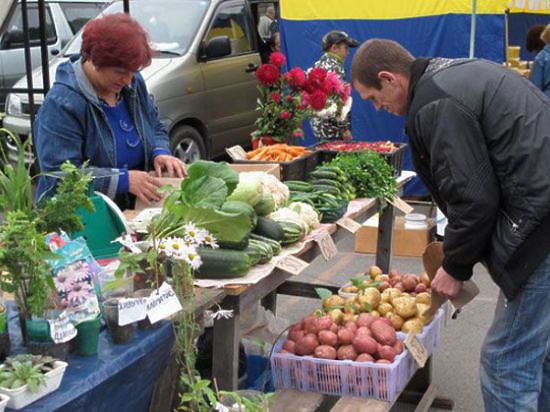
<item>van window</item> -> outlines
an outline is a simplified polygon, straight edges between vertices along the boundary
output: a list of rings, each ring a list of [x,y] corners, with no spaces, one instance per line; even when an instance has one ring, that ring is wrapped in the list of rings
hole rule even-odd
[[[88,20],[98,15],[106,3],[70,3],[61,2],[59,4],[70,26],[72,33],[74,34],[80,30]]]
[[[20,48],[24,45],[22,37],[23,35],[23,26],[21,6],[18,4],[6,27],[6,31],[2,37],[2,48]],[[40,41],[40,37],[38,9],[35,5],[27,4],[29,34],[30,42],[32,46],[38,45]],[[46,28],[47,44],[53,44],[58,40],[53,26],[51,12],[49,7],[46,7],[45,13],[46,23]]]
[[[227,36],[231,44],[231,55],[236,55],[251,52],[253,48],[252,46],[251,33],[244,3],[231,3],[220,7],[205,39],[207,41],[218,36]]]

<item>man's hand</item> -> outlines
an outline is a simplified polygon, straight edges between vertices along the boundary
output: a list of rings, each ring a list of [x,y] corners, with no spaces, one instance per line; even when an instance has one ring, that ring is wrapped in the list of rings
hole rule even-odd
[[[150,176],[147,172],[132,170],[128,172],[129,178],[129,192],[133,194],[138,198],[148,205],[152,202],[156,202],[162,200],[162,196],[157,190],[163,185],[154,177]]]
[[[452,299],[456,297],[460,292],[463,286],[463,282],[454,278],[447,272],[441,267],[440,267],[431,283],[432,290],[436,292],[442,296],[448,299]]]
[[[157,155],[154,160],[154,164],[155,172],[157,177],[161,177],[163,170],[167,171],[168,177],[176,177],[181,178],[185,177],[187,173],[187,169],[185,163],[179,159],[173,156],[167,155]]]

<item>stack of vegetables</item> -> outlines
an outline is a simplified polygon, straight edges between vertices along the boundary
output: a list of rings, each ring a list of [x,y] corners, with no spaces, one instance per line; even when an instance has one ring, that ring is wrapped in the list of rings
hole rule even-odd
[[[290,146],[286,144],[275,144],[273,145],[265,146],[251,151],[247,153],[247,159],[255,161],[268,161],[285,162],[290,161],[311,153],[311,151],[301,146]]]

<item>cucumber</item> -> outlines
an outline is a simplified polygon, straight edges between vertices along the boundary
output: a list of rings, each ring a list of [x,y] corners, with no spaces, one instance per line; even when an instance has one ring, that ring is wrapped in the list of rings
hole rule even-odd
[[[342,196],[341,195],[341,193],[339,189],[333,186],[325,185],[313,185],[313,187],[314,191],[328,193],[338,197]]]
[[[314,170],[318,171],[322,171],[335,173],[341,177],[342,177],[346,178],[347,176],[345,172],[339,167],[335,166],[323,165],[318,167]]]
[[[256,213],[254,209],[251,205],[247,203],[242,201],[232,200],[228,200],[222,205],[221,209],[223,212],[232,213],[243,213],[247,214],[250,218],[252,223],[252,227],[256,225],[257,217]]]
[[[251,266],[255,266],[255,265],[260,263],[260,259],[261,260],[263,255],[262,251],[258,250],[258,248],[250,245],[243,251],[246,252],[249,258]]]
[[[283,239],[284,235],[283,229],[280,224],[270,219],[263,217],[258,217],[256,226],[253,232],[260,235],[277,241],[281,241]]]
[[[281,246],[279,242],[269,238],[256,234],[252,233],[250,236],[250,239],[258,240],[270,246],[272,250],[273,256],[276,256],[280,254],[281,250]]]
[[[315,169],[317,170],[315,170],[309,174],[310,179],[325,179],[338,180],[342,177],[339,174],[333,171]]]
[[[346,186],[337,180],[327,179],[316,179],[311,181],[311,184],[315,186],[316,185],[323,185],[332,186],[340,190],[344,189],[345,187]]]
[[[302,239],[305,233],[302,227],[297,223],[289,221],[277,221],[282,226],[284,233],[284,237],[281,241],[281,245],[286,245],[290,244],[295,243]]]
[[[260,253],[260,258],[259,263],[262,264],[269,262],[273,256],[273,252],[270,245],[260,241],[251,239],[250,242],[249,247],[256,248]]]
[[[240,251],[245,249],[248,245],[249,244],[249,240],[248,236],[239,241],[236,241],[218,240],[218,245],[219,243],[220,248]]]
[[[214,249],[203,247],[198,247],[197,251],[203,263],[195,273],[195,278],[211,278],[215,279],[226,278],[234,278],[243,276],[250,270],[251,262],[247,253],[242,251],[228,250],[219,248]]]
[[[288,187],[290,191],[295,192],[311,192],[312,190],[311,184],[301,181],[285,181],[284,184]]]

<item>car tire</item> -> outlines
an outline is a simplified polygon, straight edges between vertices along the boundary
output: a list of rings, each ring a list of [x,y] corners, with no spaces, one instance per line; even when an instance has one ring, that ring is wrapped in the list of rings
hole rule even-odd
[[[173,155],[186,163],[191,163],[196,160],[206,158],[206,152],[202,136],[199,131],[191,126],[183,125],[175,128],[172,132],[170,141],[171,141],[170,147]]]

